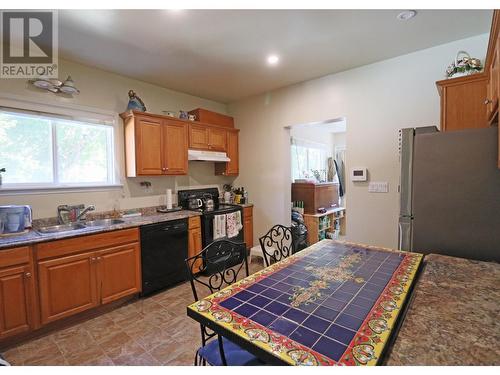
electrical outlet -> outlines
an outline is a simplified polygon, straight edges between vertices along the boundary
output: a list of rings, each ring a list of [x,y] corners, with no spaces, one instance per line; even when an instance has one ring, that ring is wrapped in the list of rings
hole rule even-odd
[[[374,193],[388,193],[388,182],[370,182],[368,186],[368,191]]]

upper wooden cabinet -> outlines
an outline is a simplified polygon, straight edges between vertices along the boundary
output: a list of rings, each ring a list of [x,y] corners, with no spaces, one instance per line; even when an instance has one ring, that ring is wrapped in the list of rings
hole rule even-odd
[[[127,177],[154,175],[183,175],[187,174],[188,166],[188,124],[180,120],[145,114],[133,111],[120,114],[124,121],[125,133],[125,142],[126,164]]]
[[[182,120],[170,117],[134,111],[128,111],[120,115],[124,121],[125,133],[126,173],[127,177],[163,175],[184,175],[188,173],[188,149],[208,151],[226,152],[231,161],[227,163],[215,163],[215,175],[234,176],[239,175],[239,155],[238,142],[239,130],[225,126],[220,126],[194,121]]]
[[[38,323],[38,319],[35,294],[35,279],[33,265],[31,248],[27,247],[9,249],[0,251],[0,339],[26,332],[36,327]]]
[[[196,124],[189,124],[189,148],[194,149],[200,150],[215,151],[226,151],[226,129]]]
[[[490,124],[498,123],[499,96],[500,92],[500,11],[495,9],[493,17],[492,28],[490,32],[490,37],[485,67],[485,71],[489,78],[487,86],[487,97],[486,101],[487,107],[487,119]],[[500,166],[500,155],[499,157],[499,168]],[[500,142],[500,134],[499,136],[499,144]]]
[[[472,75],[444,80],[436,82],[439,91],[441,103],[441,131],[447,131],[460,130],[470,128],[481,128],[488,127],[486,99],[488,76],[482,73]]]
[[[239,173],[239,145],[238,141],[239,135],[239,130],[235,129],[233,130],[227,130],[225,136],[226,134],[226,141],[227,147],[226,151],[228,158],[229,156],[230,161],[225,163],[215,163],[215,175],[232,176],[237,176]]]

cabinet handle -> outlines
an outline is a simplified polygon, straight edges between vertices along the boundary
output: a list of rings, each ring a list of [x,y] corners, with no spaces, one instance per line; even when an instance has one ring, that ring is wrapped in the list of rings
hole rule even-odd
[[[100,261],[102,260],[102,257],[98,256],[100,257],[97,257],[97,260]]]
[[[492,100],[488,99],[487,99],[483,102],[485,105],[493,103],[492,102]]]
[[[26,278],[31,278],[32,274],[30,272],[26,272],[25,275]]]
[[[96,261],[96,257],[92,257],[90,258],[91,262],[95,262]]]
[[[164,169],[167,171],[170,169],[167,167]]]

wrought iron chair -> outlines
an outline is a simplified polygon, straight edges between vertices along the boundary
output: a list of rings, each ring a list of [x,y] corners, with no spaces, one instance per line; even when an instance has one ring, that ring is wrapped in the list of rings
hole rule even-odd
[[[274,226],[263,236],[259,238],[259,240],[264,257],[266,267],[273,263],[277,262],[295,253],[295,247],[291,229],[279,224]]]
[[[207,246],[198,254],[186,260],[188,275],[195,301],[199,301],[196,285],[206,287],[212,294],[237,281],[240,271],[244,268],[246,278],[249,274],[246,245],[226,240],[217,240]],[[229,340],[218,335],[200,323],[202,346],[196,351],[194,363],[195,366],[209,364],[213,366],[234,366],[265,365],[258,358]],[[194,266],[202,263],[199,273],[194,273]],[[217,339],[210,340],[217,335]]]

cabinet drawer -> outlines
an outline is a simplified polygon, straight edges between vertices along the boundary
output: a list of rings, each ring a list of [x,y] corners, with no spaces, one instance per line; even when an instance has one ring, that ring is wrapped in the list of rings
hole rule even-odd
[[[30,247],[24,246],[26,247],[21,247],[12,249],[4,250],[0,250],[0,268],[15,265],[30,263]]]
[[[62,240],[53,241],[36,245],[37,255],[37,259],[41,260],[54,257],[78,253],[84,251],[92,250],[107,247],[111,247],[132,242],[136,242],[139,241],[139,233],[138,228],[133,228],[92,235],[83,236]]]

